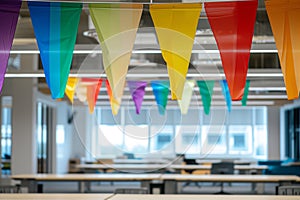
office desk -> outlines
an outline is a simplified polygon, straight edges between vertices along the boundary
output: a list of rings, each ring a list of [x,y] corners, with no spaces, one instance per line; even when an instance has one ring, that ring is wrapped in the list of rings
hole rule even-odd
[[[81,193],[85,192],[86,187],[85,183],[100,181],[136,181],[141,182],[143,187],[149,187],[150,182],[156,180],[160,180],[161,174],[22,174],[20,175],[16,175],[12,176],[12,179],[21,181],[21,185],[27,187],[30,193],[34,193],[38,192],[38,183],[45,182],[78,182],[78,188]]]
[[[104,172],[108,170],[114,170],[124,172],[150,172],[157,171],[161,172],[172,171],[189,170],[210,170],[212,166],[208,165],[182,165],[156,164],[78,164],[80,165],[76,165],[76,168],[89,172],[89,170],[100,170]],[[258,174],[261,174],[263,169],[264,170],[268,168],[268,166],[260,165],[235,165],[234,168],[235,170],[244,171],[257,171]]]
[[[264,195],[260,196],[256,195],[123,195],[117,194],[108,199],[111,200],[141,200],[139,199],[148,200],[197,200],[201,199],[206,200],[299,200],[299,196],[270,196]]]
[[[170,161],[165,159],[114,159],[113,162],[115,164],[165,164],[170,163]]]
[[[193,175],[187,174],[189,175],[181,174],[164,174],[161,176],[161,180],[163,180],[165,185],[165,193],[168,194],[176,194],[177,192],[177,182],[227,182],[234,183],[232,182],[247,183],[277,183],[280,185],[290,184],[296,182],[300,178],[296,176],[274,175],[214,175],[216,174],[210,175]],[[262,193],[264,189],[262,184],[259,189],[257,191],[258,193]]]
[[[114,194],[27,194],[20,193],[16,194],[1,194],[0,196],[0,200],[6,200],[10,199],[19,200],[25,199],[23,200],[51,200],[49,199],[56,200],[104,200],[108,199]]]

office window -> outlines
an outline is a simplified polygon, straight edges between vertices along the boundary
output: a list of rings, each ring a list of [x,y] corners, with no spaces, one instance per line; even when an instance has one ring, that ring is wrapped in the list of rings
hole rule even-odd
[[[243,125],[245,126],[239,125],[233,125],[229,126],[229,153],[232,154],[252,154],[252,127],[248,125]]]
[[[153,126],[152,125],[149,139],[150,137],[150,151],[151,153],[158,152],[165,154],[169,154],[173,152],[173,144],[174,138],[173,131],[173,127],[167,125],[162,127],[158,126]]]
[[[97,136],[97,137],[93,139],[96,140],[94,145],[96,146],[95,150],[96,151],[92,153],[97,157],[98,157],[102,155],[111,156],[116,155],[120,155],[122,154],[123,144],[123,132],[122,127],[115,125],[99,125],[98,135]]]
[[[148,131],[148,126],[146,125],[126,125],[124,135],[125,133],[124,142],[124,146],[123,151],[126,152],[137,154],[146,154],[149,152],[148,149],[148,142],[149,138]]]
[[[8,96],[4,96],[6,97],[2,97],[2,115],[1,134],[1,154],[2,159],[8,159],[8,161],[11,157],[11,153],[12,137],[12,126],[11,128],[12,122],[12,108],[11,110],[12,104],[12,97]]]
[[[226,139],[226,126],[220,126],[214,125],[216,126],[203,126],[202,129],[201,139],[202,145],[201,153],[204,154],[226,154],[227,150]]]
[[[176,154],[199,154],[201,145],[200,144],[200,137],[199,128],[195,126],[176,126],[176,137],[175,135],[176,144],[175,146]]]

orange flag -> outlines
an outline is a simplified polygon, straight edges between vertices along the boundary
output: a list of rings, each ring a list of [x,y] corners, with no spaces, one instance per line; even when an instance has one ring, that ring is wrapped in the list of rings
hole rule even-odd
[[[82,77],[81,82],[86,85],[86,99],[88,103],[89,108],[89,112],[92,113],[94,112],[95,104],[96,106],[97,99],[102,83],[102,79],[92,78],[83,78]]]
[[[269,19],[275,40],[278,51],[278,55],[280,60],[282,72],[284,76],[287,94],[289,100],[298,98],[300,89],[300,20],[300,5],[298,0],[265,0],[265,3]]]

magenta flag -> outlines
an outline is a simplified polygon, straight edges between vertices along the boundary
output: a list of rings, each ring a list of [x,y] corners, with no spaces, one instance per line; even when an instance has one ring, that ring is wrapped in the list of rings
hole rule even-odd
[[[136,109],[136,113],[139,114],[140,112],[141,107],[143,100],[145,92],[145,89],[147,85],[147,82],[143,81],[128,81],[127,83],[130,90],[130,92],[132,96],[132,98],[135,104]]]
[[[9,55],[13,40],[15,32],[19,14],[20,7],[22,2],[19,0],[1,0],[0,3],[0,93],[2,90],[3,84],[6,71],[9,57]]]

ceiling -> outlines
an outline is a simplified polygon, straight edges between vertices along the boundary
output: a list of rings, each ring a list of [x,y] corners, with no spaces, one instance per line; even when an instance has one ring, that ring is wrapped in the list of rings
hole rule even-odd
[[[281,105],[287,102],[285,88],[275,45],[265,8],[263,0],[259,0],[259,6],[257,11],[257,15],[249,65],[248,77],[251,81],[248,105]],[[126,1],[127,3],[134,2],[144,2],[144,8],[135,44],[127,77],[128,80],[155,80],[168,78],[165,62],[162,58],[149,12],[149,1]],[[215,80],[225,79],[217,46],[203,8],[199,21],[187,78],[198,80],[208,79]],[[97,39],[95,31],[90,19],[86,3],[84,3],[83,11],[80,20],[70,76],[74,76],[83,77],[87,76],[96,77],[100,76],[105,77],[103,70],[101,49]],[[26,76],[43,77],[43,72],[41,64],[38,70],[30,70],[30,66],[20,66],[19,59],[21,54],[38,54],[38,49],[36,43],[29,12],[27,2],[23,1],[11,54],[10,64],[7,73],[7,77],[22,77]],[[225,103],[219,84],[216,83],[213,98],[213,105],[224,105]],[[108,104],[108,98],[104,84],[99,94],[98,101],[99,105]],[[154,98],[150,85],[148,85],[143,104],[153,104]],[[43,78],[39,78],[39,90],[49,94],[47,86]],[[201,99],[197,88],[195,86],[192,104],[199,104],[198,100]],[[129,89],[125,88],[123,101],[131,101]],[[164,2],[182,2],[180,1],[174,1],[160,0],[153,3]],[[87,1],[76,1],[79,2],[101,2],[94,0]],[[119,1],[109,0],[104,2],[121,2]],[[234,102],[233,105],[240,105],[240,102]],[[177,104],[175,101],[170,104]]]

